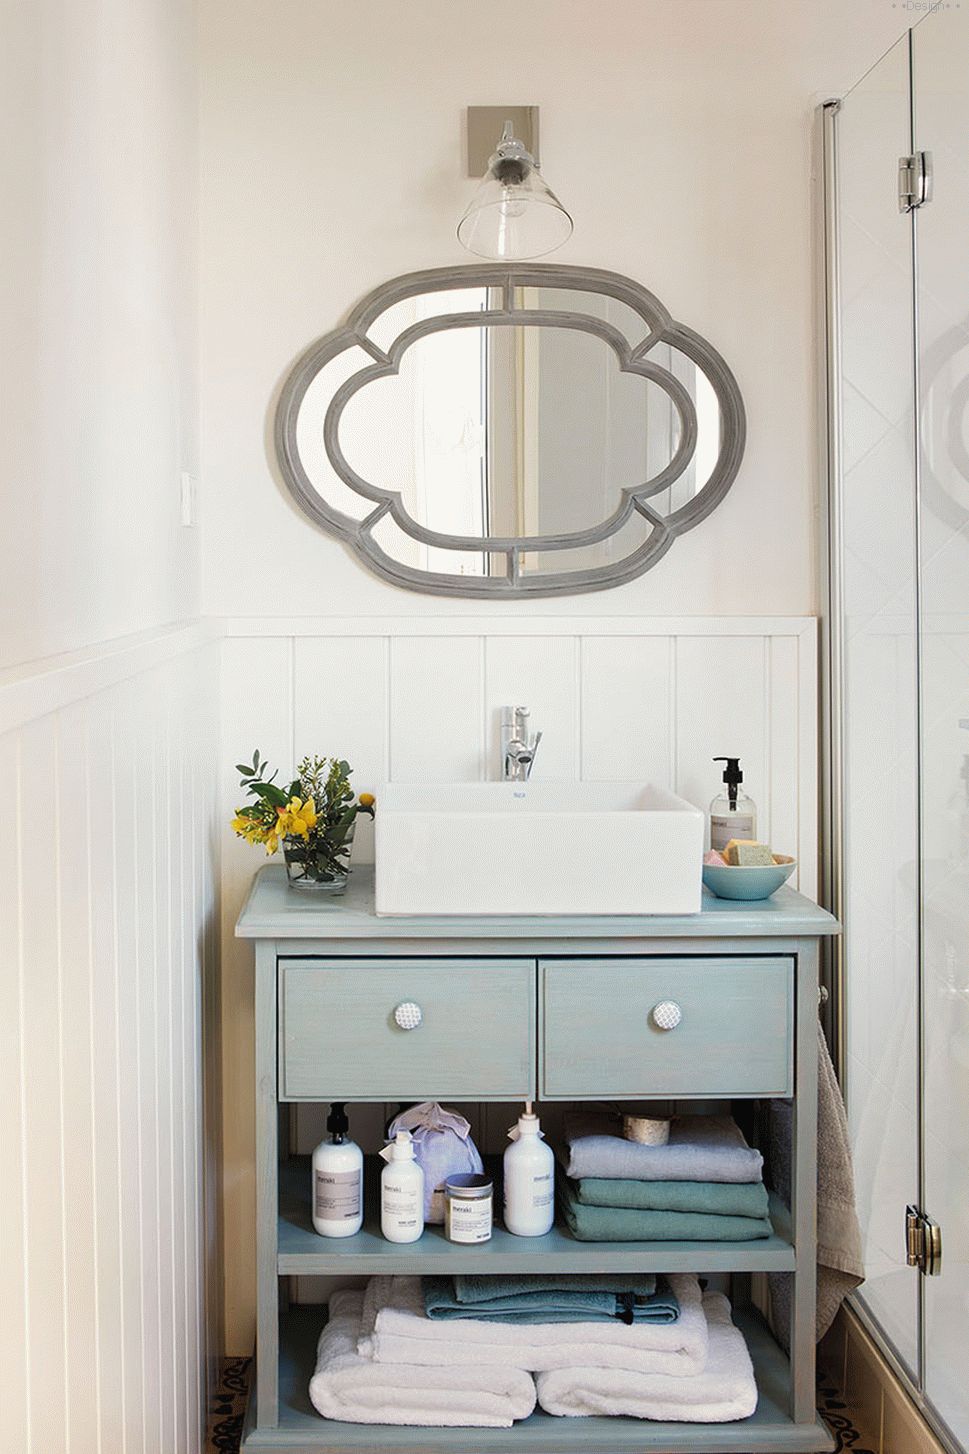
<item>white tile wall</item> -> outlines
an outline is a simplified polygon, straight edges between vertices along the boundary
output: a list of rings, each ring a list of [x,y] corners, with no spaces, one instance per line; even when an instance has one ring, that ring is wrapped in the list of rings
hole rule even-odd
[[[817,844],[817,757],[816,622],[810,618],[513,618],[443,617],[231,620],[223,646],[222,721],[222,821],[226,826],[239,798],[234,763],[259,750],[287,773],[303,753],[341,754],[353,764],[356,789],[379,791],[382,781],[485,780],[498,776],[498,719],[503,704],[524,703],[544,736],[535,768],[535,778],[654,779],[706,809],[721,780],[714,754],[741,755],[748,789],[760,808],[759,833],[799,858],[800,888],[815,893]],[[224,829],[222,911],[227,1343],[230,1354],[250,1351],[253,1331],[252,947],[234,940],[232,928],[261,855]],[[356,861],[373,860],[373,839],[368,823],[354,846]]]
[[[218,647],[211,632],[188,630],[121,651],[94,653],[0,681],[5,828],[0,840],[0,1136],[5,1166],[0,1235],[0,1398],[3,1449],[28,1454],[201,1454],[207,1358],[216,1356],[221,1295],[218,1254],[218,1011],[214,917],[217,843],[213,837]]]

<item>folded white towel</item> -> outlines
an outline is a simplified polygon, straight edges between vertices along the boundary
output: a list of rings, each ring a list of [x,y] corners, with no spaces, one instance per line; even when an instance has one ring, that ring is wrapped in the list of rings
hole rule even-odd
[[[691,1275],[671,1275],[668,1280],[680,1306],[680,1317],[672,1324],[584,1322],[528,1325],[498,1324],[489,1320],[433,1321],[426,1316],[419,1277],[372,1277],[366,1292],[359,1352],[381,1363],[435,1366],[470,1363],[536,1371],[579,1366],[602,1366],[681,1377],[700,1372],[706,1364],[708,1336],[697,1277]]]
[[[318,1341],[316,1369],[309,1385],[310,1400],[322,1416],[341,1422],[446,1427],[510,1427],[515,1420],[527,1418],[535,1407],[535,1384],[530,1375],[520,1370],[473,1365],[453,1365],[424,1368],[373,1362],[357,1353],[364,1299],[363,1293],[341,1289],[332,1294],[328,1321]]]
[[[621,1369],[577,1366],[540,1373],[537,1378],[539,1404],[550,1414],[566,1416],[623,1416],[658,1421],[708,1423],[733,1421],[749,1417],[757,1406],[757,1391],[750,1357],[741,1332],[732,1325],[729,1302],[721,1293],[706,1293],[702,1302],[709,1329],[709,1355],[705,1371],[684,1379],[660,1374],[635,1374]]]

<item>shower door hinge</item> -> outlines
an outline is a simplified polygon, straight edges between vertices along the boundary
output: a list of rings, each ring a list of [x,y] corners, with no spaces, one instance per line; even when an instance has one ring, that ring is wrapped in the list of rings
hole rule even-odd
[[[920,151],[913,154],[899,157],[898,162],[898,203],[900,212],[905,213],[912,211],[929,202],[932,198],[933,176],[931,152]]]
[[[906,1207],[905,1219],[906,1227],[906,1260],[908,1265],[916,1267],[927,1277],[941,1274],[942,1252],[942,1234],[940,1225],[911,1204]]]

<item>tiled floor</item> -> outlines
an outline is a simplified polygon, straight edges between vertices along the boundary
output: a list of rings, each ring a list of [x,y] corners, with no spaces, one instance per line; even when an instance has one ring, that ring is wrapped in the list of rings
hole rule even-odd
[[[219,1391],[210,1420],[206,1454],[238,1454],[249,1375],[250,1360],[240,1359],[226,1362]],[[820,1410],[838,1440],[837,1449],[855,1454],[873,1454],[874,1447],[854,1422],[854,1411],[846,1406],[837,1389],[830,1381],[823,1379],[818,1384],[818,1402]]]

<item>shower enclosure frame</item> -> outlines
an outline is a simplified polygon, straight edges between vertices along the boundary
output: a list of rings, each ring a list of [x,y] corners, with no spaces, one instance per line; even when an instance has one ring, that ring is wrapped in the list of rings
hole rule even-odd
[[[834,97],[817,107],[816,152],[819,182],[817,270],[823,350],[819,386],[822,493],[822,592],[821,713],[822,901],[844,926],[843,935],[827,944],[823,975],[828,994],[825,1022],[839,1078],[848,1100],[848,1024],[846,988],[852,929],[846,890],[846,728],[844,466],[842,393],[843,363],[839,124],[845,100]],[[924,602],[922,542],[923,426],[920,407],[919,224],[917,204],[908,210],[912,267],[910,295],[914,418],[912,431],[914,660],[914,711],[916,766],[915,850],[917,855],[914,973],[917,1154],[918,1206],[924,1207],[927,1193],[925,1112],[926,1026],[925,988],[924,725]],[[851,1298],[852,1309],[941,1443],[955,1454],[965,1452],[927,1393],[926,1279],[917,1268],[911,1269],[918,1282],[916,1325],[917,1353],[914,1370],[909,1368],[893,1347],[889,1337],[858,1294]],[[915,104],[915,28],[907,32],[909,151],[914,157],[918,143]]]

